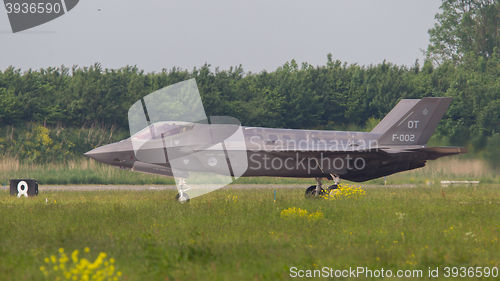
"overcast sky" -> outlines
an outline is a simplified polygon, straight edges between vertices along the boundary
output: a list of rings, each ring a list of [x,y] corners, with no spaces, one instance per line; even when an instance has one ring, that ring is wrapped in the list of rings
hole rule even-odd
[[[13,35],[5,8],[0,8],[0,71],[11,65],[24,70],[31,68],[35,69],[64,65],[88,66],[96,62],[107,68],[118,68],[128,65],[136,65],[147,72],[169,69],[175,66],[185,69],[202,66],[205,62],[224,69],[241,64],[246,72],[272,71],[294,58],[298,63],[307,62],[315,66],[325,64],[329,53],[343,62],[365,65],[381,63],[384,59],[398,65],[412,65],[417,58],[422,62],[423,57],[420,50],[426,48],[430,39],[426,31],[435,24],[434,15],[439,12],[440,0],[268,0],[249,0],[245,1],[231,0],[209,1],[166,0],[81,0],[77,6],[65,15],[45,24]]]

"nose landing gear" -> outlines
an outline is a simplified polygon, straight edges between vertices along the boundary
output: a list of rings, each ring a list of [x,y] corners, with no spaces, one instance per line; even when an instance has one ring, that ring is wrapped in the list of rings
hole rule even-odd
[[[185,192],[192,188],[187,185],[186,184],[186,180],[182,178],[179,180],[178,186],[177,184],[178,193],[175,197],[175,199],[179,201],[181,203],[189,202],[190,200],[188,194]],[[188,188],[184,189],[185,185]]]

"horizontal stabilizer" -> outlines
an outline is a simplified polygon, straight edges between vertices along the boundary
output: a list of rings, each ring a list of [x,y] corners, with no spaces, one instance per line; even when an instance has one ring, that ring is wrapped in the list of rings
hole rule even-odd
[[[466,147],[425,147],[427,148],[423,148],[415,149],[415,151],[423,152],[427,152],[428,153],[427,160],[433,160],[437,159],[441,157],[455,155],[461,154],[468,153],[468,151]]]

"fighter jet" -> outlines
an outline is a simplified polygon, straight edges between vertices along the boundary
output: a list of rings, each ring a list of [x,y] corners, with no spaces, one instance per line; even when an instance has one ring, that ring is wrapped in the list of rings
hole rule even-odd
[[[402,99],[371,132],[330,131],[326,130],[297,130],[241,126],[237,119],[230,117],[206,117],[195,80],[191,79],[155,92],[134,104],[129,111],[130,138],[93,149],[84,155],[106,164],[138,172],[174,177],[179,192],[176,198],[183,202],[226,185],[241,177],[267,176],[276,177],[314,178],[316,183],[305,190],[306,197],[317,196],[336,188],[341,179],[357,182],[362,182],[401,172],[424,167],[427,161],[468,152],[465,147],[428,147],[427,143],[451,102],[452,97],[427,97],[420,99]],[[323,179],[333,180],[334,184],[330,185],[326,191],[321,187]]]

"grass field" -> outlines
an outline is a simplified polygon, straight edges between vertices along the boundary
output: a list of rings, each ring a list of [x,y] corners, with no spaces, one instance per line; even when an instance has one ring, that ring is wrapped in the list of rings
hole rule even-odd
[[[41,192],[37,198],[11,198],[5,190],[0,193],[0,280],[45,280],[40,267],[52,267],[43,260],[52,255],[58,256],[60,247],[68,254],[77,249],[90,260],[94,260],[101,251],[115,259],[115,268],[123,273],[121,280],[271,280],[290,279],[290,268],[311,270],[324,268],[345,269],[352,267],[366,267],[373,270],[422,270],[424,279],[428,279],[428,268],[439,268],[439,279],[444,279],[444,267],[500,267],[500,247],[498,239],[500,229],[500,189],[498,185],[482,185],[476,186],[429,187],[422,185],[412,188],[365,188],[366,194],[362,199],[347,198],[339,200],[304,199],[304,189],[277,189],[277,202],[273,202],[273,189],[222,189],[194,199],[185,205],[173,201],[174,191],[125,191]],[[281,216],[282,211],[294,207],[323,215],[311,219],[307,217],[286,218]],[[84,254],[85,246],[91,250]]]

